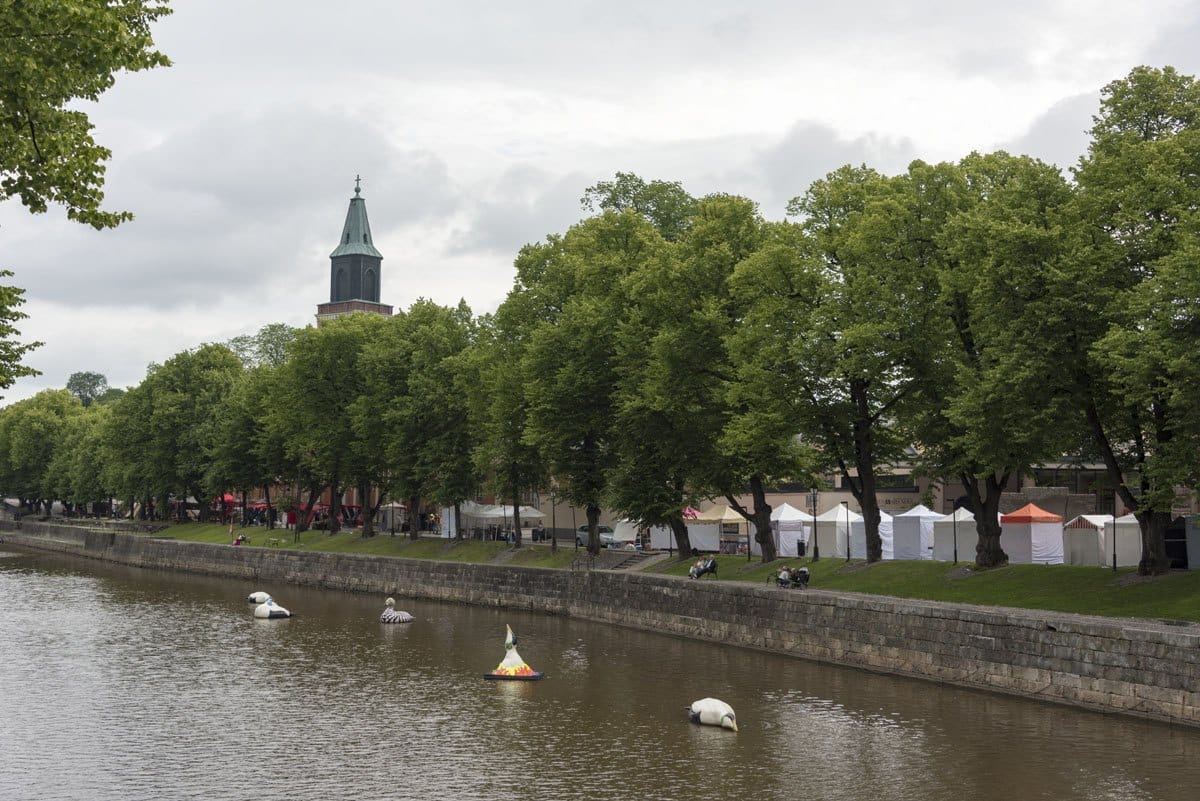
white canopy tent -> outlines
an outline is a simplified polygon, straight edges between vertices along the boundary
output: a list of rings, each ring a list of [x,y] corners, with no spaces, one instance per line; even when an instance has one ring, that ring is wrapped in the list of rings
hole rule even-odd
[[[1113,541],[1109,537],[1116,537],[1117,566],[1137,566],[1141,560],[1142,548],[1141,527],[1133,513],[1116,518],[1102,533],[1101,546],[1103,564],[1112,566]]]
[[[613,542],[621,544],[638,542],[641,528],[636,522],[626,519],[617,520],[613,527]]]
[[[933,544],[932,559],[943,561],[953,561],[955,557],[955,544],[957,544],[958,561],[974,562],[978,540],[975,517],[972,512],[965,508],[958,508],[953,514],[935,519],[933,526]]]
[[[867,559],[865,518],[859,515],[857,521],[852,521],[850,529],[850,537],[851,559]],[[882,510],[880,512],[879,534],[882,544],[882,558],[886,560],[894,559],[893,534],[893,517]]]
[[[810,514],[785,503],[771,511],[772,529],[778,555],[782,557],[794,557],[799,555],[799,546],[802,542],[807,548],[811,535],[814,518]],[[753,553],[760,553],[761,549],[755,541]]]
[[[458,508],[462,514],[462,527],[468,530],[481,525],[512,525],[512,505],[480,504],[474,501],[462,501]],[[455,537],[454,533],[457,528],[454,518],[454,506],[443,506],[442,511],[442,529],[440,533],[444,537]],[[521,506],[521,520],[532,520],[546,517],[544,513],[538,511],[532,506]]]
[[[1111,515],[1097,515],[1088,514],[1077,516],[1063,526],[1064,563],[1074,565],[1099,566],[1111,565],[1112,559],[1111,551],[1112,541],[1109,536],[1115,536],[1115,518]]]
[[[1063,518],[1031,503],[1014,512],[1001,516],[1001,546],[1009,558],[1009,564],[1062,564],[1064,559],[1063,548]]]
[[[842,505],[838,505],[817,516],[814,522],[814,534],[816,546],[825,557],[846,558],[852,527],[856,521],[861,525],[863,520],[862,516]]]
[[[693,522],[700,524],[706,524],[715,526],[717,534],[717,546],[715,550],[721,551],[721,541],[729,544],[726,550],[737,552],[739,547],[747,544],[748,532],[752,528],[749,522],[737,512],[727,505],[721,504],[699,513]],[[692,541],[692,546],[700,550],[708,550],[700,546],[692,536],[692,526],[689,522],[689,537]],[[725,533],[727,527],[736,526],[736,534]]]
[[[934,538],[934,522],[944,516],[918,504],[911,509],[893,517],[893,557],[898,560],[932,559]]]

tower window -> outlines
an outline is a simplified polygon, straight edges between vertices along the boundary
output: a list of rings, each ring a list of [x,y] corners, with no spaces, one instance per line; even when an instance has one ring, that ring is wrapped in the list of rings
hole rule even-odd
[[[368,238],[366,234],[364,234],[363,237],[363,241],[364,243],[368,243]]]
[[[351,234],[347,233],[345,239],[345,243],[348,244],[350,239],[350,235]]]

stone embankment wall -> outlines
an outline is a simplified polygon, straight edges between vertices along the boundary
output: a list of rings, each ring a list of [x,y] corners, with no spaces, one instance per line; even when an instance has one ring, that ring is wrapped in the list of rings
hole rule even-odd
[[[571,571],[189,543],[131,534],[28,522],[15,532],[13,523],[0,523],[4,540],[33,548],[91,557],[139,567],[179,570],[246,579],[258,588],[287,583],[335,589],[531,610],[761,649],[826,662],[1200,727],[1200,625],[1176,626],[1150,621],[1127,621],[1038,611],[976,607],[816,590],[787,590],[766,586],[611,571]]]

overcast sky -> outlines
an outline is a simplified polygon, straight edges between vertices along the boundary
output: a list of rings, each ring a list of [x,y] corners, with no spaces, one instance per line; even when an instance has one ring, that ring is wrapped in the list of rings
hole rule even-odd
[[[26,361],[45,374],[10,387],[3,404],[64,384],[75,371],[103,372],[113,387],[138,384],[149,364],[205,342],[219,342],[275,322],[307,326],[329,291],[329,253],[337,243],[356,174],[360,174],[376,245],[384,253],[381,300],[403,309],[422,296],[447,305],[464,298],[476,313],[494,310],[511,287],[516,249],[577,222],[583,189],[622,170],[680,183],[695,196],[718,191],[747,195],[772,219],[813,180],[848,162],[899,173],[914,157],[934,162],[1001,148],[1071,167],[1083,152],[1101,87],[1142,63],[1200,74],[1200,4],[1192,0],[947,2],[725,2],[660,0],[585,2],[316,2],[312,0],[179,0],[154,35],[174,67],[119,77],[115,87],[87,108],[101,143],[110,148],[106,208],[132,211],[137,219],[104,233],[67,221],[61,207],[33,217],[15,199],[0,205],[0,262],[26,290],[22,339],[45,341]]]

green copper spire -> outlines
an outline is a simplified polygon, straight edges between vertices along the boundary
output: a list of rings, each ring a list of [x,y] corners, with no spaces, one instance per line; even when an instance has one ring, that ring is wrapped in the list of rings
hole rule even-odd
[[[363,255],[382,259],[382,255],[373,245],[364,199],[360,195],[360,176],[355,177],[355,196],[351,199],[340,241],[336,249],[330,254],[331,258],[350,255]]]

